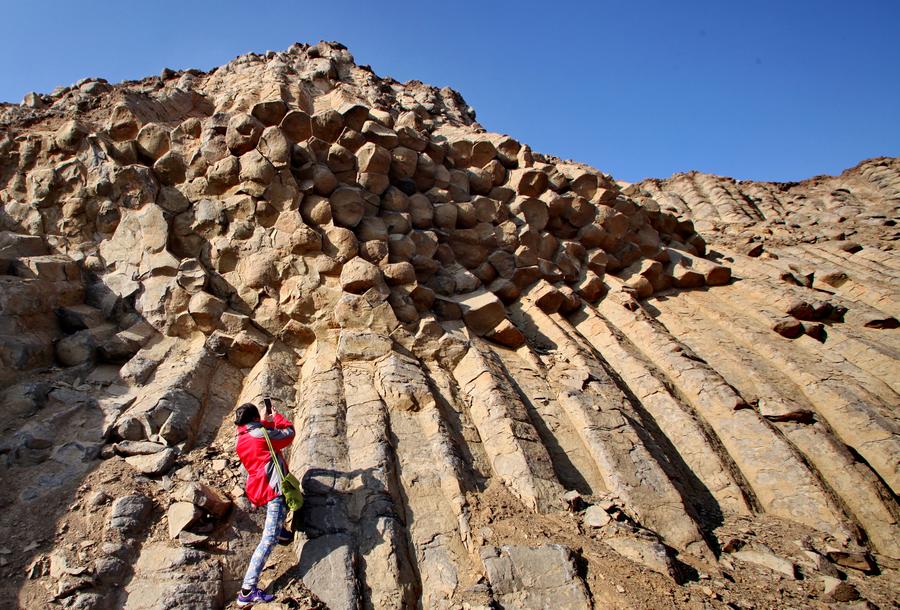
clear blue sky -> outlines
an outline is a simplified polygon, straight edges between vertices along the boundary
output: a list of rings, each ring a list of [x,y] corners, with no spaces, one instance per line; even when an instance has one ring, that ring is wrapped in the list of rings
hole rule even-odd
[[[401,81],[414,79],[459,90],[478,113],[478,120],[489,130],[509,133],[539,151],[587,162],[626,181],[693,169],[751,179],[795,180],[823,173],[836,173],[874,155],[900,156],[900,0],[797,0],[740,2],[675,0],[502,2],[498,1],[291,1],[119,0],[115,2],[29,0],[4,2],[0,33],[0,100],[18,102],[28,90],[44,92],[87,76],[101,76],[113,82],[159,73],[163,67],[209,69],[248,51],[283,50],[296,41],[338,40],[347,45],[357,60]]]

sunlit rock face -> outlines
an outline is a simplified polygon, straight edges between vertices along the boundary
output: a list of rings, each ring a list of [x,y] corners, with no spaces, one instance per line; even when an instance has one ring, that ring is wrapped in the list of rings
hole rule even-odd
[[[242,496],[242,472],[234,454],[232,412],[237,405],[270,395],[298,429],[288,460],[307,491],[293,546],[273,554],[276,607],[383,608],[485,608],[696,607],[705,603],[771,607],[847,601],[859,596],[890,606],[900,552],[898,528],[899,259],[896,250],[900,160],[872,159],[840,175],[791,184],[757,183],[694,173],[629,185],[586,165],[537,153],[508,135],[486,132],[457,91],[378,77],[337,42],[239,58],[207,73],[191,70],[114,85],[92,78],[0,109],[0,434],[3,591],[24,607],[127,608],[222,607],[234,594],[258,538],[263,515]]]

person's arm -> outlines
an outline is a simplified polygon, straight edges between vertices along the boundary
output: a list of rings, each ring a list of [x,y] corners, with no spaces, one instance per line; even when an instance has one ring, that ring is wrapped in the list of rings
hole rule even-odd
[[[268,430],[269,437],[272,443],[273,447],[277,450],[287,447],[291,444],[295,436],[295,431],[292,423],[281,415],[276,412],[273,418],[274,422],[265,424]]]
[[[293,423],[279,413],[275,412],[273,418],[273,426],[275,429],[293,427]]]

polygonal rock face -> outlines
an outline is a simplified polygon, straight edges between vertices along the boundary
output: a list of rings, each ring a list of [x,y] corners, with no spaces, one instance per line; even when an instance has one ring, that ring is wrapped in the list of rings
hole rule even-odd
[[[187,71],[119,86],[93,81],[1,111],[0,158],[0,374],[4,454],[10,474],[0,538],[19,540],[61,522],[53,542],[68,562],[105,566],[95,579],[48,558],[74,608],[96,598],[146,605],[222,606],[242,578],[262,525],[243,495],[232,443],[234,406],[269,396],[297,426],[289,466],[303,480],[306,499],[293,564],[278,567],[295,606],[313,605],[295,576],[330,607],[588,607],[591,599],[622,606],[702,605],[711,596],[738,606],[802,605],[811,591],[790,580],[764,593],[746,585],[758,570],[828,572],[829,556],[873,572],[863,542],[880,557],[900,558],[896,523],[898,479],[896,285],[898,262],[891,245],[900,172],[898,159],[869,160],[841,176],[779,186],[691,174],[627,185],[587,166],[536,153],[510,137],[483,131],[459,94],[417,83],[380,80],[336,43],[244,57],[209,73]],[[718,545],[733,581],[681,588],[673,552],[705,574],[717,569]],[[21,480],[52,484],[71,511],[48,514],[19,504],[34,496]],[[20,597],[47,608],[45,561],[35,558]],[[82,486],[117,498],[110,514],[82,503]],[[869,576],[864,591],[885,607],[891,602],[890,580]],[[128,580],[128,600],[114,598],[121,581]],[[621,583],[652,582],[637,593]]]

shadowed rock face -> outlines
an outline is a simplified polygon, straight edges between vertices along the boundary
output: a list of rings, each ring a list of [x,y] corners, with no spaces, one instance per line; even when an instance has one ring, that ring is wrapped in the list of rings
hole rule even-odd
[[[458,92],[378,77],[335,42],[239,58],[210,72],[186,71],[115,85],[92,79],[0,109],[0,451],[9,484],[0,493],[7,592],[26,607],[43,607],[54,599],[76,608],[221,607],[234,592],[255,545],[262,517],[243,497],[230,417],[236,405],[271,395],[298,427],[288,462],[307,490],[293,547],[275,554],[273,580],[288,604],[326,604],[329,608],[630,607],[695,606],[713,598],[742,606],[798,605],[822,594],[817,577],[843,574],[875,603],[888,603],[900,549],[898,530],[898,322],[896,232],[900,161],[872,159],[840,175],[793,184],[752,183],[693,173],[628,185],[585,165],[541,155],[510,137],[484,131]],[[753,583],[787,577],[777,588]]]

